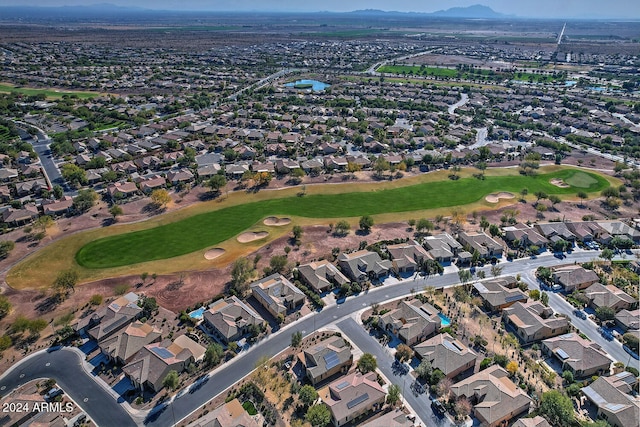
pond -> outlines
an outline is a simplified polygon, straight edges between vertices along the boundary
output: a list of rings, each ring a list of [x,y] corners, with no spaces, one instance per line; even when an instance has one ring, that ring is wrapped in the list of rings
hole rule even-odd
[[[331,86],[330,85],[316,80],[298,80],[298,81],[286,83],[285,86],[288,87],[293,87],[297,89],[310,89],[314,91],[321,91]]]

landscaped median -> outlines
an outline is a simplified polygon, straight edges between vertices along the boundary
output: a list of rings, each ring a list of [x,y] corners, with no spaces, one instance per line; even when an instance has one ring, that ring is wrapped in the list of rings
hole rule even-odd
[[[573,168],[552,167],[540,169],[540,174],[532,177],[520,175],[516,169],[499,169],[488,171],[483,180],[469,176],[453,181],[440,174],[437,181],[425,174],[423,180],[411,179],[373,184],[313,186],[305,196],[296,196],[291,193],[261,192],[258,197],[246,196],[241,203],[221,203],[208,205],[207,211],[184,213],[133,227],[117,227],[79,234],[62,239],[18,264],[8,275],[7,282],[14,287],[30,287],[35,284],[31,272],[35,270],[44,271],[52,277],[63,268],[77,268],[81,279],[87,280],[121,274],[131,274],[138,270],[128,267],[136,263],[142,271],[147,271],[144,263],[180,257],[218,245],[253,227],[266,217],[274,215],[308,219],[313,222],[326,223],[336,219],[359,217],[363,215],[378,215],[387,220],[391,214],[398,220],[411,218],[410,213],[470,205],[492,207],[484,198],[489,194],[498,191],[517,193],[526,187],[530,195],[540,191],[550,194],[573,197],[579,190],[594,194],[609,186],[611,178]],[[550,183],[554,179],[561,179],[569,185],[562,187]],[[289,227],[280,227],[282,235]]]

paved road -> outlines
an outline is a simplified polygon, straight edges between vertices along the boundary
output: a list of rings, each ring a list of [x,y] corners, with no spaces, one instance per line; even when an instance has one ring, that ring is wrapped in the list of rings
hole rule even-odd
[[[136,424],[122,406],[118,404],[110,394],[96,383],[93,378],[88,375],[81,365],[84,361],[78,353],[69,349],[61,349],[50,353],[46,352],[38,353],[24,360],[3,375],[0,379],[0,394],[4,395],[31,380],[43,378],[54,378],[63,390],[100,426],[135,426]]]
[[[390,382],[399,386],[406,401],[413,409],[425,425],[430,426],[451,426],[450,421],[445,417],[436,417],[431,408],[428,393],[418,394],[414,395],[410,388],[413,378],[409,373],[402,375],[398,371],[393,369],[394,356],[387,352],[374,337],[370,336],[364,328],[351,318],[348,318],[336,324],[362,352],[373,354],[377,361],[378,368],[386,377]]]
[[[407,295],[414,291],[421,291],[426,285],[438,288],[455,285],[459,282],[457,273],[449,273],[416,280],[405,280],[397,284],[375,288],[370,291],[348,299],[344,303],[327,307],[322,311],[306,317],[280,332],[273,334],[216,371],[210,374],[209,380],[192,393],[187,393],[150,415],[144,423],[151,426],[166,427],[174,425],[217,395],[223,392],[252,371],[257,361],[263,356],[272,357],[289,346],[291,334],[296,331],[302,331],[305,336],[332,323],[343,321],[351,314],[374,303],[378,303]],[[34,360],[30,359],[14,366],[6,378],[0,379],[0,387],[5,384],[10,390],[29,378],[42,377],[61,377],[61,385],[70,390],[70,395],[81,403],[86,395],[90,398],[86,410],[97,422],[105,408],[118,408],[112,413],[124,412],[102,388],[90,377],[84,373],[80,374],[77,365],[78,361],[60,365],[44,366],[50,356],[53,360],[66,354],[66,350],[38,356]],[[524,259],[499,263],[503,268],[503,274],[508,275],[522,274],[525,278],[537,267],[589,261],[598,258],[598,251],[576,251],[562,260],[556,258],[549,254],[540,256],[534,259]],[[603,342],[603,348],[610,349],[614,358],[627,363],[628,356],[617,343]],[[564,312],[558,295],[550,294],[550,303],[555,310]],[[590,333],[583,324],[575,323],[585,334],[596,339],[595,325]],[[97,396],[104,396],[100,405],[91,405],[96,401],[93,393]],[[30,377],[21,379],[15,376],[22,372],[28,373]],[[487,272],[487,277],[490,277],[490,265],[479,269]],[[432,425],[433,420],[425,419],[424,421]],[[114,425],[110,422],[100,425]],[[572,320],[579,321],[572,316]]]
[[[20,128],[19,132],[22,139],[32,145],[39,158],[45,174],[52,186],[56,185],[56,184],[61,186],[66,194],[74,196],[76,192],[71,190],[62,176],[57,166],[53,160],[53,157],[49,147],[52,141],[42,130],[38,129],[36,134],[37,140],[32,137],[28,133],[21,129]]]

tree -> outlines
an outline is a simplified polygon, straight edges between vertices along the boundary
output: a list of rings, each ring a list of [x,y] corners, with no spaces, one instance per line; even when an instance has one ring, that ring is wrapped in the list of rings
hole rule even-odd
[[[11,310],[12,306],[10,302],[6,296],[4,295],[0,295],[0,319],[4,318],[7,314],[8,315]]]
[[[41,318],[39,318],[30,321],[27,327],[31,335],[36,336],[34,335],[39,335],[46,327],[48,325],[47,321]]]
[[[83,185],[87,183],[86,171],[78,166],[74,164],[70,163],[65,163],[61,168],[61,175],[71,186],[76,187]]]
[[[372,227],[374,223],[374,221],[372,217],[368,215],[367,215],[360,217],[359,226],[360,228],[363,232],[368,233]]]
[[[92,295],[89,301],[90,304],[96,306],[102,304],[103,300],[103,296],[99,294],[95,294],[93,295]]]
[[[497,277],[501,275],[503,271],[503,267],[496,265],[492,265],[491,270],[491,275],[492,273],[493,277]]]
[[[551,203],[553,208],[555,209],[555,204],[562,202],[558,195],[551,195],[549,196],[549,200]]]
[[[429,220],[424,218],[420,218],[417,223],[416,225],[416,229],[419,233],[432,231],[435,227],[433,223]]]
[[[520,191],[521,199],[522,200],[524,201],[526,196],[528,195],[528,189],[526,188],[524,188]]]
[[[270,264],[271,272],[274,273],[279,273],[283,271],[287,265],[288,260],[286,256],[284,255],[274,255],[270,260]]]
[[[206,184],[211,190],[215,192],[219,192],[221,188],[225,187],[227,183],[227,181],[224,175],[223,175],[218,174],[214,175],[208,180]]]
[[[465,285],[471,280],[472,276],[471,271],[467,269],[460,269],[458,272],[459,279],[461,283],[461,284]]]
[[[436,390],[436,394],[440,397],[442,397],[446,400],[448,400],[451,394],[452,381],[448,378],[445,377],[441,378],[437,384]]]
[[[347,235],[350,229],[350,225],[347,221],[343,220],[337,222],[334,228],[334,232],[336,235],[343,236]]]
[[[124,213],[122,207],[118,205],[113,205],[109,210],[109,212],[113,217],[115,221],[116,217],[121,215]]]
[[[307,407],[313,404],[318,398],[318,394],[313,386],[307,384],[302,387],[301,388],[298,394],[300,401]]]
[[[295,347],[293,348],[299,347],[302,341],[303,335],[302,337],[302,332],[298,331],[295,331],[291,336],[291,347]]]
[[[614,256],[614,253],[612,249],[608,248],[604,248],[601,253],[600,256],[602,259],[609,261],[611,261]]]
[[[330,423],[331,419],[331,414],[328,408],[325,404],[321,403],[316,405],[311,406],[307,411],[305,415],[305,420],[310,423],[314,427],[323,427]]]
[[[545,192],[541,191],[537,191],[539,192],[535,192],[534,194],[536,197],[536,202],[538,202],[542,199],[547,199],[548,197],[548,196]]]
[[[63,188],[60,185],[56,184],[53,187],[53,194],[56,200],[57,198],[58,200],[62,198],[64,194]]]
[[[542,394],[540,405],[538,411],[553,427],[569,427],[573,425],[575,417],[573,405],[570,398],[557,390],[551,390]]]
[[[73,199],[73,206],[76,211],[80,213],[84,213],[93,207],[98,197],[97,193],[91,189],[83,189],[78,191],[78,195]]]
[[[12,241],[0,241],[0,259],[5,259],[14,248],[16,244]]]
[[[529,291],[529,297],[534,300],[536,301],[540,299],[540,291],[537,289],[533,289]]]
[[[370,372],[375,371],[377,367],[377,361],[373,355],[369,353],[364,353],[360,358],[357,363],[357,367],[360,372],[364,374]]]
[[[213,343],[207,347],[204,357],[204,362],[206,366],[212,366],[217,365],[220,361],[222,357],[224,352],[222,346],[217,343]]]
[[[157,189],[152,191],[150,197],[152,204],[159,208],[164,208],[167,204],[171,202],[171,197],[166,189]]]
[[[303,230],[301,226],[297,225],[295,225],[292,230],[293,237],[297,244],[299,244],[299,242],[303,234]]]
[[[397,359],[401,362],[408,361],[412,358],[414,353],[412,349],[408,346],[404,344],[399,344],[396,349],[395,358]]]
[[[386,400],[389,405],[394,406],[400,401],[401,396],[400,387],[396,384],[391,384],[389,387]]]
[[[507,364],[506,368],[507,370],[512,376],[515,375],[518,369],[518,365],[517,362],[513,361],[511,361]]]
[[[577,195],[577,197],[581,199],[581,206],[584,206],[584,199],[585,201],[588,197],[587,193],[583,191],[579,191],[576,195]]]
[[[179,383],[179,378],[178,374],[175,370],[171,370],[164,378],[162,383],[163,387],[169,388],[173,391],[178,387]]]
[[[549,302],[549,295],[545,292],[541,292],[540,299],[543,305],[548,306]]]
[[[373,170],[375,171],[375,176],[379,178],[383,178],[384,172],[390,169],[390,165],[388,161],[385,160],[383,156],[378,156],[373,166]]]
[[[54,223],[53,219],[48,215],[45,215],[38,217],[34,223],[34,227],[44,232],[46,229],[51,227]]]
[[[432,371],[432,366],[430,362],[426,358],[421,361],[421,362],[414,370],[418,378],[425,380],[426,379],[431,375]]]
[[[233,263],[231,273],[232,279],[231,283],[233,289],[237,294],[242,295],[246,292],[248,288],[247,284],[253,275],[255,271],[254,267],[252,262],[246,258],[239,258]]]
[[[461,397],[455,402],[454,407],[454,411],[456,415],[456,420],[464,420],[471,414],[472,406],[469,400],[465,397]]]
[[[601,306],[601,307],[596,308],[595,313],[597,318],[603,321],[613,320],[615,317],[615,311],[613,308],[605,306]]]
[[[13,343],[11,337],[7,335],[3,335],[1,336],[0,337],[0,352],[10,348]]]
[[[574,382],[574,376],[572,372],[568,370],[564,370],[562,374],[562,377],[566,384],[570,384]]]
[[[78,279],[78,274],[75,270],[71,269],[60,272],[53,283],[53,287],[56,291],[60,298],[64,298],[68,293],[73,292],[77,283]]]
[[[637,353],[639,352],[640,346],[640,342],[638,337],[632,333],[627,332],[623,336],[623,343],[632,350]]]

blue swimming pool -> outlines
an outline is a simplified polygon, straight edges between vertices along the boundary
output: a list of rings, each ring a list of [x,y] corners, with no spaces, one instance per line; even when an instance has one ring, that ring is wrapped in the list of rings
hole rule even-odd
[[[451,320],[445,315],[441,313],[438,313],[439,318],[440,316],[441,321],[441,325],[442,327],[446,327],[450,325],[451,324]]]
[[[321,91],[331,86],[326,83],[315,80],[298,80],[298,81],[286,83],[285,86],[288,87],[293,87],[303,89],[311,89],[314,91]]]
[[[189,317],[199,320],[203,318],[203,314],[206,309],[205,307],[201,307],[189,313]]]

